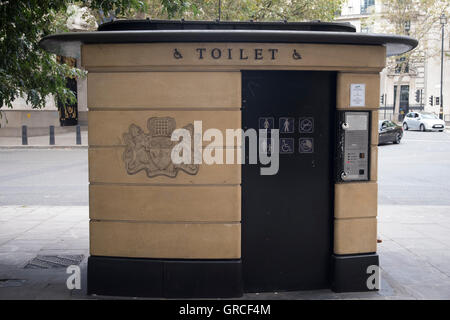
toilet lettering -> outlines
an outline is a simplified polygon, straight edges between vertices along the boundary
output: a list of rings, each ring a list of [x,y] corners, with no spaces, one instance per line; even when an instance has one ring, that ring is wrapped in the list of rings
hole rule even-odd
[[[194,49],[194,57],[198,60],[206,60],[210,59],[215,60],[240,60],[251,61],[264,60],[266,61],[277,60],[279,56],[279,48],[266,48],[268,49],[260,48],[210,48],[200,47]],[[302,56],[298,49],[289,49],[281,55],[292,60],[301,60]],[[174,59],[183,61],[184,57],[182,50],[178,48],[174,48],[172,54]]]
[[[209,57],[215,60],[225,59],[230,60],[276,60],[278,57],[278,49],[274,48],[265,49],[261,48],[247,49],[241,48],[234,50],[231,48],[196,48],[195,51],[196,57],[199,61]],[[177,49],[175,49],[176,55],[173,56],[177,59],[181,59],[182,57],[181,52]],[[293,51],[297,54],[296,50]]]

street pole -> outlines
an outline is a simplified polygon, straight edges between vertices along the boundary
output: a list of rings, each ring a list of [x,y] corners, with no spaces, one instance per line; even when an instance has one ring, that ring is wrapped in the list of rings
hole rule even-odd
[[[423,89],[420,89],[420,107],[422,111],[424,111],[423,100]]]
[[[443,72],[444,52],[444,28],[447,22],[447,18],[444,13],[440,16],[441,30],[442,28],[441,43],[441,66],[440,91],[440,119],[444,119],[443,111],[444,113],[443,102]]]

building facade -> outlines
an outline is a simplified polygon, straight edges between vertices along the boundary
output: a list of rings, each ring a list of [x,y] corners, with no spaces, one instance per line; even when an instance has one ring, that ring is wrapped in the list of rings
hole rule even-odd
[[[439,115],[442,102],[440,98],[441,68],[441,25],[439,20],[431,24],[431,29],[420,40],[416,55],[420,59],[416,59],[402,70],[396,66],[395,57],[380,74],[380,119],[393,119],[393,113],[396,94],[396,86],[400,85],[400,117],[409,111],[422,111],[434,113]],[[340,22],[348,22],[354,25],[358,32],[377,33],[389,33],[389,25],[385,17],[387,9],[381,0],[349,0],[344,3],[340,16],[336,20]],[[450,123],[450,78],[449,23],[444,26],[443,88],[442,92],[443,98],[443,118]],[[412,21],[404,27],[412,30],[416,21]]]

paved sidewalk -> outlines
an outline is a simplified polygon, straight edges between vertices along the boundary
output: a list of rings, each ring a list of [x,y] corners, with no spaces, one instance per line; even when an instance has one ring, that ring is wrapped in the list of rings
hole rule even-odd
[[[379,234],[384,242],[377,248],[380,256],[380,264],[383,270],[382,275],[396,291],[396,295],[420,299],[450,299],[450,206],[379,206]]]
[[[2,206],[0,210],[0,299],[86,299],[95,298],[86,295],[86,263],[89,245],[88,232],[88,206]],[[380,292],[351,293],[341,294],[334,293],[329,290],[273,293],[247,294],[242,299],[450,299],[450,206],[379,206],[379,233],[383,241],[378,248],[382,270],[382,286]],[[83,254],[86,258],[81,262],[82,290],[68,290],[66,286],[67,275],[65,268],[53,269],[25,269],[25,264],[38,255]]]
[[[65,268],[51,269],[28,269],[24,268],[27,263],[37,255],[77,255],[81,254],[86,257],[80,265],[83,270],[83,275],[86,274],[86,261],[89,245],[88,206],[35,206],[31,207],[23,206],[2,206],[0,210],[0,299],[69,299],[74,296],[83,296],[86,292],[77,290],[69,291],[65,283],[68,276]],[[82,281],[82,288],[86,288],[85,281]],[[85,280],[84,275],[81,280]]]

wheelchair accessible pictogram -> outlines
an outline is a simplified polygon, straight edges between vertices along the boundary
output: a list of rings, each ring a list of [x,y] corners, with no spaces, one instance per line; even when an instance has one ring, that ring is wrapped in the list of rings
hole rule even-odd
[[[292,138],[281,138],[280,141],[280,153],[283,154],[290,154],[294,152],[294,139]]]
[[[300,133],[313,133],[314,129],[314,119],[311,117],[303,117],[305,118],[300,118],[299,123],[299,129]]]

